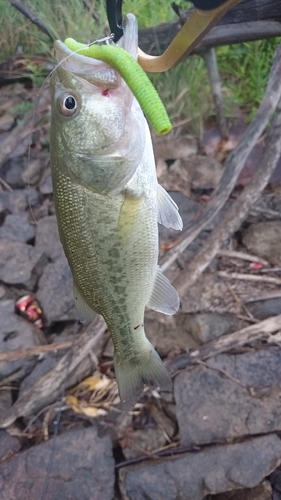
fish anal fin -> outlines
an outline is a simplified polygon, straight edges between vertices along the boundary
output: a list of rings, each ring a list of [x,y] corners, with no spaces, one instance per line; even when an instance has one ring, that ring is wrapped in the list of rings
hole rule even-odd
[[[87,304],[85,300],[82,296],[76,284],[74,282],[73,287],[73,289],[75,305],[77,316],[80,321],[84,323],[92,321],[94,317],[95,317],[97,313]]]
[[[182,230],[183,226],[182,220],[180,215],[178,211],[178,208],[176,204],[170,196],[161,185],[158,184],[157,196],[158,206],[158,222],[168,228],[172,228],[178,230]]]
[[[148,307],[156,311],[161,312],[165,314],[170,315],[174,314],[179,308],[180,300],[177,292],[166,277],[163,274],[159,266],[157,266],[157,269],[153,289],[151,295],[147,304]]]

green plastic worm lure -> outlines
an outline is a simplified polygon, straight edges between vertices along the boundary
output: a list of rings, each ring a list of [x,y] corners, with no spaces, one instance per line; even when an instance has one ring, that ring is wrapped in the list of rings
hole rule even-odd
[[[117,46],[111,45],[93,45],[89,46],[78,42],[71,38],[67,38],[64,42],[67,48],[82,55],[103,61],[109,64],[117,70],[135,96],[144,112],[150,121],[155,130],[158,135],[162,135],[166,134],[172,129],[172,125],[170,121],[165,108],[156,90],[147,76],[141,67],[133,57],[125,50]]]

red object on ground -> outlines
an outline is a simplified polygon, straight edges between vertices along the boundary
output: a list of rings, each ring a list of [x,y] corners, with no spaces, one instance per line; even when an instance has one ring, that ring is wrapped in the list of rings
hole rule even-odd
[[[42,318],[43,312],[37,300],[31,295],[25,295],[16,301],[16,308],[19,313],[24,317],[34,324],[39,328],[43,328],[44,324]]]

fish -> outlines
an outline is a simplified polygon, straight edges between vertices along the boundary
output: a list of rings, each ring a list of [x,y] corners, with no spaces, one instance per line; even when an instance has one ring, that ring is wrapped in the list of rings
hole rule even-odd
[[[120,398],[124,407],[129,407],[136,401],[145,385],[166,390],[171,390],[171,378],[163,362],[145,334],[144,323],[145,307],[170,315],[174,314],[179,308],[179,296],[157,264],[159,251],[158,232],[158,223],[177,230],[182,230],[182,221],[176,204],[165,190],[158,184],[150,130],[139,104],[127,85],[115,69],[100,61],[73,53],[60,41],[55,41],[55,57],[59,63],[52,75],[50,83],[51,107],[50,155],[55,206],[60,239],[72,273],[75,304],[78,317],[82,320],[91,321],[97,313],[102,315],[106,322],[114,343],[114,365]],[[136,59],[138,49],[138,31],[136,18],[130,13],[126,19],[124,34],[118,43]]]

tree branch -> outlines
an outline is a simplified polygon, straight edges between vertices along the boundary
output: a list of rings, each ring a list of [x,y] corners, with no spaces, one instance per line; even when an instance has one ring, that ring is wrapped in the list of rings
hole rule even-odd
[[[249,125],[240,142],[228,157],[224,165],[224,172],[219,184],[214,192],[211,200],[205,208],[199,213],[193,219],[184,229],[183,233],[179,239],[179,243],[166,253],[160,262],[161,266],[164,271],[171,265],[188,246],[210,222],[223,206],[228,199],[244,166],[248,156],[259,138],[264,131],[276,107],[281,96],[281,45],[279,45],[276,51],[269,79],[264,97],[255,117],[251,124]]]

